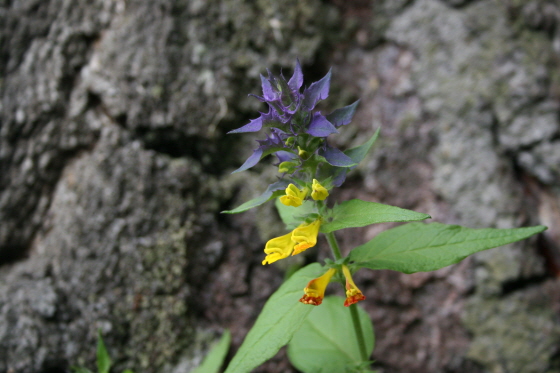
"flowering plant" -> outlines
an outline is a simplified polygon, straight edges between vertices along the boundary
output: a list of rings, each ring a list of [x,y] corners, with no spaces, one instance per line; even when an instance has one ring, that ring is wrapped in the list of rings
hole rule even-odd
[[[261,76],[263,95],[255,97],[268,105],[268,111],[232,133],[257,132],[266,127],[270,131],[237,172],[248,170],[269,154],[276,155],[279,177],[262,195],[224,213],[233,214],[243,212],[273,200],[290,233],[269,240],[265,246],[262,264],[267,265],[315,247],[319,233],[325,234],[334,258],[326,260],[324,265],[313,263],[297,271],[270,297],[239,350],[228,366],[226,373],[249,372],[276,354],[281,347],[288,344],[288,355],[295,367],[304,372],[370,372],[370,358],[374,345],[373,327],[367,314],[355,304],[367,299],[352,279],[352,274],[361,268],[394,270],[406,273],[435,270],[458,262],[471,254],[527,238],[546,229],[542,226],[508,229],[472,229],[455,225],[416,222],[403,225],[383,232],[368,242],[349,251],[344,257],[333,232],[338,230],[385,222],[406,222],[426,220],[429,215],[383,204],[355,199],[332,205],[327,202],[333,188],[341,186],[349,172],[363,160],[377,138],[379,130],[363,145],[343,151],[329,144],[329,138],[351,122],[358,102],[324,115],[314,110],[318,101],[328,98],[331,73],[302,90],[303,76],[299,60],[290,79],[268,73],[268,77]],[[340,282],[344,287],[346,298],[325,297],[325,290],[331,281]]]

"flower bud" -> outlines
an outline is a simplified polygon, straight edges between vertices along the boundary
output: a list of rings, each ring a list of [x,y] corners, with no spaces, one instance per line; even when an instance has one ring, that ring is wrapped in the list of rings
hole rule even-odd
[[[287,146],[291,146],[293,145],[295,141],[295,137],[291,136],[293,137],[288,137],[285,142],[286,147]]]
[[[311,195],[314,200],[320,200],[320,201],[324,200],[328,197],[329,193],[327,189],[320,184],[316,179],[313,179],[312,187],[312,191]]]
[[[310,153],[305,150],[301,149],[302,148],[298,146],[298,154],[303,160],[307,160],[311,155],[311,153]]]
[[[278,172],[283,173],[290,173],[294,172],[295,168],[297,165],[297,163],[288,161],[286,161],[279,164]]]
[[[287,206],[300,207],[308,194],[309,190],[307,187],[301,190],[297,188],[294,184],[289,184],[285,191],[286,194],[280,198],[280,202]]]

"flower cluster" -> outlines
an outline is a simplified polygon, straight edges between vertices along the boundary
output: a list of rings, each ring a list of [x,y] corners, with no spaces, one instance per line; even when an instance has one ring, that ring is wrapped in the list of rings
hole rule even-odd
[[[319,277],[310,281],[304,290],[304,295],[299,301],[305,304],[318,305],[322,303],[327,285],[328,285],[331,279],[337,272],[337,268],[329,268],[326,273]],[[346,280],[346,299],[344,305],[346,307],[365,299],[365,297],[355,284],[352,278],[350,270],[346,265],[342,265],[342,271]]]
[[[273,153],[278,159],[277,167],[280,174],[280,180],[272,184],[262,196],[241,206],[232,213],[241,212],[277,196],[283,205],[297,209],[295,214],[300,224],[288,234],[271,239],[266,243],[264,251],[266,256],[262,263],[264,265],[298,254],[316,245],[326,206],[324,202],[329,195],[332,188],[340,186],[344,182],[347,172],[355,167],[359,161],[352,153],[346,153],[329,144],[328,136],[337,133],[339,128],[350,123],[359,101],[325,115],[314,110],[318,102],[328,97],[331,73],[302,90],[303,74],[298,60],[292,77],[287,81],[283,75],[275,76],[268,72],[268,77],[261,76],[263,96],[253,96],[268,105],[268,111],[244,126],[228,133],[257,132],[267,127],[269,131],[264,140],[258,140],[259,145],[241,167],[234,172],[244,171],[254,166],[262,159]],[[326,286],[338,269],[331,268],[323,276],[310,282],[305,289],[305,294],[300,302],[317,305],[321,304]],[[346,266],[341,266],[346,279],[347,299],[345,305],[349,305],[365,298],[355,285]]]
[[[304,222],[291,232],[285,235],[269,240],[266,245],[264,251],[267,255],[262,264],[270,264],[280,259],[293,255],[299,254],[307,249],[316,245],[318,235],[321,223],[321,216],[309,222]],[[279,198],[280,202],[287,206],[298,207],[302,205],[309,193],[309,188],[307,187],[300,189],[293,184],[289,184],[285,190],[285,194]],[[330,193],[314,178],[312,184],[311,198],[316,201],[324,201]]]
[[[244,126],[228,133],[258,132],[264,127],[271,129],[265,140],[259,140],[259,146],[236,172],[246,170],[256,165],[261,159],[270,154],[275,154],[279,161],[279,172],[287,175],[298,176],[310,182],[314,177],[326,186],[340,186],[344,180],[349,169],[356,166],[356,162],[337,148],[328,144],[327,139],[329,135],[338,133],[338,128],[349,123],[354,115],[358,102],[336,110],[325,116],[318,112],[313,111],[318,102],[328,97],[331,72],[321,79],[300,92],[303,82],[303,75],[299,61],[297,60],[293,75],[288,82],[282,74],[277,78],[268,71],[268,79],[261,75],[263,96],[252,95],[268,105],[268,112],[261,115]],[[324,181],[328,178],[328,184]]]

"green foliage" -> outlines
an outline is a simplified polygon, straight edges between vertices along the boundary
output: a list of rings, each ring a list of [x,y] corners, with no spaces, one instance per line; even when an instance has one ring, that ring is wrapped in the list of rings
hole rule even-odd
[[[365,157],[377,139],[380,129],[378,129],[370,139],[363,144],[359,146],[343,151],[344,155],[348,156],[352,162],[356,165],[360,163]],[[346,167],[338,167],[332,166],[327,163],[323,163],[317,175],[319,179],[331,178],[338,178],[342,176],[344,179],[347,172],[355,167],[355,166],[344,168]]]
[[[97,365],[98,373],[109,373],[112,363],[101,335],[101,330],[98,330],[98,338],[96,355],[97,359]],[[74,366],[70,368],[73,373],[93,373],[88,369],[84,367],[74,367]],[[133,373],[133,371],[127,369],[122,372],[125,373]]]
[[[363,364],[360,354],[354,327],[349,309],[343,306],[344,298],[333,296],[325,297],[321,306],[314,307],[288,345],[288,356],[293,365],[299,370],[305,373],[333,373],[370,371]],[[368,354],[372,353],[374,345],[373,325],[367,313],[358,306],[358,312]]]
[[[349,157],[356,163],[360,163],[365,157],[374,143],[377,139],[381,128],[378,128],[372,137],[365,143],[357,147],[346,150],[344,153]]]
[[[276,199],[275,204],[276,207],[282,220],[286,226],[287,229],[290,230],[295,228],[302,223],[306,216],[313,213],[317,213],[317,210],[315,206],[315,203],[309,200],[304,201],[302,205],[298,207],[288,206],[285,205],[280,202],[280,199]]]
[[[272,199],[280,196],[285,194],[284,191],[288,184],[289,183],[284,181],[280,181],[270,185],[265,192],[258,197],[250,200],[242,204],[236,208],[231,210],[222,211],[221,213],[228,214],[235,214],[243,212],[263,204]]]
[[[223,334],[221,338],[212,348],[200,366],[195,369],[192,373],[218,373],[223,363],[229,349],[231,341],[231,333],[226,330]]]
[[[453,225],[448,225],[437,223],[426,224],[422,223],[410,223],[383,232],[365,244],[353,249],[349,256],[351,261],[355,262],[356,266],[374,269],[389,269],[406,273],[410,273],[436,270],[455,263],[474,253],[525,239],[546,229],[544,226],[508,229],[474,229]]]
[[[265,247],[266,258],[262,263],[270,263],[301,252],[315,245],[318,232],[317,219],[321,219],[320,232],[326,235],[333,254],[333,259],[326,259],[328,272],[316,263],[303,268],[296,272],[289,271],[285,282],[269,300],[225,373],[242,373],[249,372],[276,354],[279,349],[289,342],[288,354],[294,366],[305,373],[371,372],[369,360],[374,344],[373,327],[366,313],[354,304],[350,305],[350,312],[342,306],[345,301],[336,297],[322,298],[332,277],[343,283],[345,277],[348,290],[347,304],[363,300],[364,296],[352,279],[350,271],[362,268],[395,270],[406,273],[435,270],[456,263],[474,253],[525,239],[546,229],[542,226],[512,229],[471,229],[455,225],[412,223],[383,232],[367,243],[352,250],[347,258],[343,257],[334,232],[343,228],[362,227],[377,223],[421,221],[430,217],[429,215],[379,203],[353,199],[334,206],[326,200],[327,194],[322,188],[326,188],[331,194],[333,188],[341,185],[350,171],[363,161],[379,135],[379,130],[364,144],[343,152],[327,143],[327,137],[349,123],[356,110],[357,102],[333,112],[325,117],[318,112],[312,113],[317,101],[327,98],[329,92],[330,72],[321,80],[310,85],[301,93],[303,74],[298,61],[292,77],[288,82],[282,77],[262,77],[263,97],[258,98],[269,105],[270,111],[231,133],[254,132],[271,126],[271,133],[236,172],[250,168],[266,155],[281,151],[291,152],[293,156],[277,153],[281,162],[278,169],[282,174],[281,180],[274,183],[260,196],[224,213],[232,214],[245,211],[287,193],[292,202],[285,202],[299,207],[284,206],[277,198],[276,206],[283,221],[290,231],[305,222],[312,225],[285,235],[271,239]],[[299,188],[305,187],[314,190],[308,198]],[[306,305],[297,302],[303,292]],[[298,188],[286,189],[291,182]],[[305,288],[305,283],[320,275]]]
[[[98,330],[97,356],[97,367],[99,373],[109,373],[110,368],[112,363],[102,338],[101,331],[102,330]]]
[[[327,211],[320,229],[321,233],[327,233],[346,228],[361,227],[376,223],[418,221],[430,218],[429,215],[397,207],[374,202],[368,202],[357,199],[353,199],[342,203]],[[275,204],[282,220],[286,225],[286,229],[292,229],[298,226],[308,215],[319,213],[316,208],[314,202],[308,200],[298,207],[286,206],[277,199]]]
[[[276,354],[278,350],[289,342],[293,335],[301,326],[308,314],[312,311],[313,307],[300,303],[299,300],[302,294],[302,288],[306,283],[321,273],[321,266],[316,262],[301,269],[291,276],[268,300],[252,328],[247,335],[243,343],[227,368],[226,373],[245,373],[251,371]]]
[[[225,214],[235,214],[240,213],[261,205],[272,199],[285,195],[284,190],[287,186],[288,182],[281,180],[281,181],[271,184],[264,193],[260,195],[260,196],[245,202],[239,206],[231,210],[221,211]],[[348,156],[356,165],[363,160],[377,138],[379,133],[379,128],[372,137],[365,143],[357,147],[344,151],[344,154]],[[273,149],[272,152],[280,150],[278,149]],[[334,170],[336,167],[329,166]],[[271,152],[267,152],[268,155]]]
[[[358,199],[353,199],[342,203],[334,207],[321,226],[321,232],[327,233],[346,228],[357,227],[361,227],[376,223],[416,221],[431,218],[426,214],[417,212],[379,203],[363,201]]]

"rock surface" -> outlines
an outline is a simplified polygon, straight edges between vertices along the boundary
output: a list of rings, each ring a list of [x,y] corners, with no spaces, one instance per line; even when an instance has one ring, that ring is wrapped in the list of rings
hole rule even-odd
[[[338,199],[361,198],[425,212],[440,222],[477,227],[509,227],[545,224],[550,229],[537,238],[479,254],[456,265],[431,273],[360,272],[356,278],[368,299],[363,303],[375,323],[377,346],[373,356],[380,372],[483,372],[560,373],[560,74],[560,7],[554,1],[530,0],[526,2],[489,0],[281,1],[24,0],[0,3],[1,30],[0,207],[0,372],[35,373],[62,372],[72,365],[94,366],[96,332],[101,329],[117,372],[129,367],[137,372],[187,372],[199,364],[210,343],[226,328],[231,329],[236,349],[269,295],[279,286],[287,266],[327,257],[326,242],[283,266],[261,266],[263,243],[283,231],[271,205],[232,217],[218,214],[260,193],[275,176],[265,165],[230,176],[254,147],[253,136],[224,134],[255,117],[262,106],[247,93],[259,94],[259,75],[267,69],[288,71],[299,56],[308,83],[321,77],[333,65],[333,82],[330,96],[321,109],[327,111],[362,98],[354,122],[332,141],[343,147],[359,145],[381,126],[381,136],[372,153],[333,197]],[[339,239],[346,250],[373,237],[387,225],[342,232]],[[283,350],[258,372],[292,372]]]

